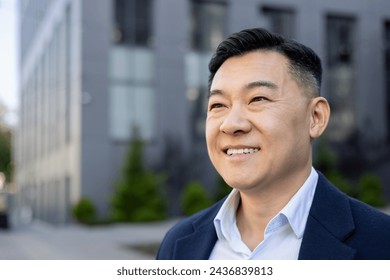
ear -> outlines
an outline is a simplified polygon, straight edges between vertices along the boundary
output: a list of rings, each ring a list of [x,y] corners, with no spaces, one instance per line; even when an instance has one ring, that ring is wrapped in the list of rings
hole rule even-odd
[[[321,97],[317,97],[313,99],[312,99],[310,108],[311,112],[310,121],[310,136],[312,139],[317,138],[324,132],[327,126],[330,116],[330,107],[328,102],[325,98]]]

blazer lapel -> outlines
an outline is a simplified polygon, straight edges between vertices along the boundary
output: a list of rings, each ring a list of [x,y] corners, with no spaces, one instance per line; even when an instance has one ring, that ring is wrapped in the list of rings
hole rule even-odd
[[[308,217],[307,227],[308,229],[303,238],[299,255],[299,259],[304,260],[343,260],[354,259],[355,255],[355,250],[344,244],[339,239],[335,237],[328,231],[313,217]]]
[[[353,259],[356,253],[355,250],[343,243],[353,232],[355,228],[353,219],[348,199],[348,197],[337,189],[320,173],[318,183],[306,226],[299,255],[299,259],[335,259],[339,260],[344,259]]]
[[[175,259],[190,260],[190,259],[203,260],[209,259],[209,257],[214,247],[217,240],[217,236],[214,225],[214,219],[223,203],[224,199],[219,202],[206,211],[204,215],[200,215],[198,219],[193,222],[193,232],[190,234],[176,241],[173,258]]]
[[[197,260],[206,260],[208,259],[215,244],[217,240],[217,235],[216,235],[213,223],[212,223],[196,231],[192,234],[188,236],[177,241],[175,249],[174,259],[179,259],[188,260],[192,259]]]

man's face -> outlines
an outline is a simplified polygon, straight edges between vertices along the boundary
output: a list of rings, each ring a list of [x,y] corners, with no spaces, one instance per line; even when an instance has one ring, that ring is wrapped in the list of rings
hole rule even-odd
[[[232,57],[225,61],[216,73],[211,85],[206,124],[206,138],[209,156],[214,166],[229,185],[242,191],[257,190],[279,187],[286,183],[300,180],[302,176],[308,176],[311,166],[310,109],[311,99],[307,97],[288,71],[288,59],[276,52],[268,51],[256,51],[240,56]]]

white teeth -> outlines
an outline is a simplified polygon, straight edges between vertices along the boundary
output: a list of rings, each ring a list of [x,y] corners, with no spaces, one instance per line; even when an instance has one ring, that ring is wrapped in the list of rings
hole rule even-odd
[[[246,148],[244,149],[228,149],[226,153],[230,156],[232,155],[245,154],[251,154],[255,153],[259,151],[259,149],[255,148]]]

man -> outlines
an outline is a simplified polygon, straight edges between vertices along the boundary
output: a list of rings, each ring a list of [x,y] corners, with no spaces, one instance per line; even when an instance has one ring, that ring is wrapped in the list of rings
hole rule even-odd
[[[157,259],[390,259],[390,217],[340,192],[322,175],[312,167],[312,141],[320,136],[326,128],[330,114],[328,102],[320,94],[322,68],[320,59],[310,48],[262,29],[248,29],[234,34],[219,45],[209,65],[210,73],[209,83],[210,89],[206,127],[206,141],[210,158],[216,169],[233,190],[226,199],[178,223],[167,234],[158,252]]]

